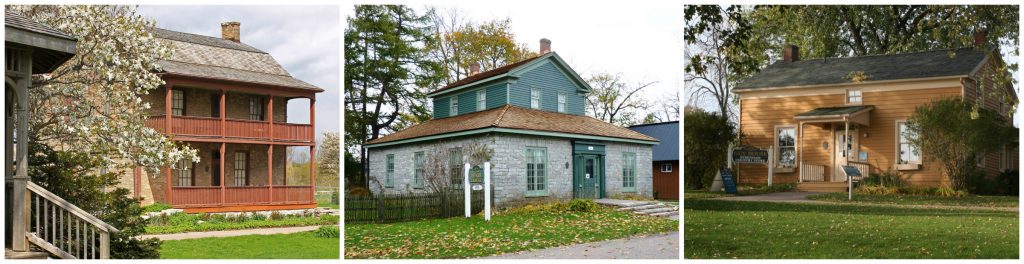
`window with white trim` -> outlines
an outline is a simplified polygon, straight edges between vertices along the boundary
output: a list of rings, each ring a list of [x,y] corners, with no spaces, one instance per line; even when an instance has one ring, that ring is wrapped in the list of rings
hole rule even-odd
[[[673,164],[671,163],[662,163],[660,172],[672,172],[673,170]]]
[[[530,100],[531,108],[536,109],[540,109],[541,107],[541,90],[538,88],[532,88],[531,91],[531,96]]]
[[[794,168],[796,164],[796,131],[795,127],[778,127],[776,130],[776,136],[775,140],[777,149],[776,167],[781,168]]]
[[[424,152],[414,152],[414,177],[413,188],[420,189],[424,187],[424,165],[425,161]]]
[[[861,104],[863,101],[863,96],[861,91],[859,90],[847,90],[847,99],[846,103],[849,104]]]
[[[559,92],[558,95],[557,100],[557,104],[558,112],[562,112],[562,113],[566,112],[566,104],[567,98],[565,93],[563,92]]]
[[[453,116],[458,114],[458,108],[459,108],[458,104],[459,104],[458,100],[458,96],[456,95],[457,96],[452,96],[450,99],[450,111],[449,116]]]
[[[526,164],[526,192],[527,196],[540,196],[547,195],[546,180],[546,166],[547,162],[546,153],[546,148],[540,147],[528,147],[525,152]]]
[[[480,90],[476,92],[476,109],[479,111],[485,110],[487,106],[486,103],[486,90]]]
[[[622,159],[622,192],[636,192],[636,154],[628,152],[623,152]]]
[[[394,154],[386,154],[386,172],[384,186],[386,188],[390,188],[394,187],[394,175],[395,169],[394,158]]]
[[[909,138],[913,132],[909,130],[906,122],[897,122],[898,136],[898,147],[897,152],[898,156],[898,160],[897,164],[921,164],[921,159],[920,154],[916,146],[910,143]]]

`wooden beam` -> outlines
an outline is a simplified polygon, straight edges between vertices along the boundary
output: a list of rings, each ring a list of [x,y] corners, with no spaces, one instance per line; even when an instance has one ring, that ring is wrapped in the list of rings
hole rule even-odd
[[[311,201],[315,201],[315,152],[316,148],[315,139],[316,132],[315,127],[315,98],[310,98],[310,127],[311,125],[310,134],[310,140],[312,144],[310,145],[309,174],[309,184],[311,189],[310,193],[310,197]]]
[[[268,169],[267,176],[268,184],[269,188],[268,193],[269,193],[268,202],[273,202],[273,145],[268,143],[267,156],[267,162],[268,160],[267,171]]]
[[[226,104],[225,106],[226,100],[226,90],[220,89],[220,96],[219,111],[221,130],[221,138],[226,137]],[[222,161],[224,158],[222,155]]]
[[[225,176],[227,172],[225,170],[225,160],[227,159],[226,154],[226,143],[222,142],[219,150],[220,154],[220,177],[221,197],[220,204],[224,204],[226,200],[225,194],[226,190],[225,186],[226,186]],[[223,105],[222,108],[223,110]]]
[[[174,80],[176,85],[224,89],[228,91],[233,91],[258,94],[272,94],[285,97],[296,97],[313,98],[318,91],[297,88],[246,83],[225,80],[221,80],[169,74],[162,74],[161,77],[165,80]]]
[[[314,201],[313,203],[290,204],[268,205],[241,205],[225,206],[203,207],[192,207],[182,208],[185,213],[204,213],[227,212],[254,211],[283,210],[309,209],[318,207]]]

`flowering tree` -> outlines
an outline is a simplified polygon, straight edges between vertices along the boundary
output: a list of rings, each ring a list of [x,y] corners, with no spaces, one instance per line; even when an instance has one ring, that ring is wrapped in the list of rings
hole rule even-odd
[[[170,48],[153,37],[149,31],[155,22],[135,14],[135,7],[96,5],[35,5],[31,6],[7,6],[7,10],[13,10],[37,22],[47,25],[77,38],[77,55],[48,75],[37,76],[30,94],[33,115],[29,121],[33,141],[49,145],[57,150],[86,153],[103,157],[103,167],[129,168],[141,165],[152,170],[185,158],[199,161],[195,150],[179,145],[151,128],[146,127],[144,122],[150,105],[140,97],[165,84],[155,72],[160,68],[155,63],[170,56]]]

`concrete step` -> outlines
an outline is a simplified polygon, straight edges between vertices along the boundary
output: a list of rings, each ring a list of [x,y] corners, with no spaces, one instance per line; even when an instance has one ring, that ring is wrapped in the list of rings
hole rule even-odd
[[[33,250],[22,252],[18,251],[14,251],[5,248],[5,259],[47,259],[50,257],[49,253],[40,251],[31,251]]]
[[[666,212],[675,212],[679,210],[677,208],[669,207],[661,207],[657,208],[634,211],[634,213],[650,215],[650,214]]]
[[[650,201],[643,201],[629,200],[607,199],[597,199],[593,201],[598,204],[619,207],[631,207],[653,204],[656,202]]]
[[[633,211],[650,209],[662,207],[665,205],[661,203],[656,203],[654,204],[649,204],[637,206],[626,207],[622,207],[617,210],[624,211]]]
[[[665,217],[669,217],[674,215],[678,215],[678,210],[673,211],[656,213],[649,214],[650,216]]]

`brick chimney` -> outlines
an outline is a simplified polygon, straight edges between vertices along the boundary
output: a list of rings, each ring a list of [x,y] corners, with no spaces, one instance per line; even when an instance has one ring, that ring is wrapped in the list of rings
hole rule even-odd
[[[542,55],[550,52],[551,50],[551,41],[545,38],[542,38],[540,41],[540,49],[539,53]]]
[[[980,30],[974,33],[974,43],[975,47],[984,47],[986,42],[987,42],[987,30]]]
[[[788,44],[784,46],[783,51],[783,60],[786,62],[790,62],[799,61],[799,47],[796,46],[791,44]]]
[[[470,71],[469,76],[472,76],[477,74],[480,73],[480,63],[478,62],[473,62],[470,66]]]
[[[228,40],[236,42],[240,42],[240,22],[231,21],[222,23],[221,22],[222,32],[222,38]]]

